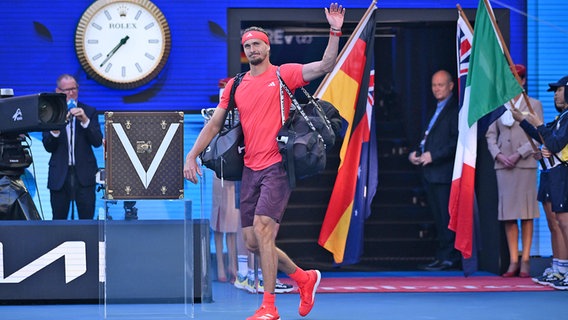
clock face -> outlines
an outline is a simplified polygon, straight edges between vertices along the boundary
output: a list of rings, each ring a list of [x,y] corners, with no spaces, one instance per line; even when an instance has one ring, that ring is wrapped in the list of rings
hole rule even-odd
[[[134,88],[145,84],[152,80],[161,71],[167,60],[171,46],[171,39],[169,27],[163,14],[154,4],[146,0],[99,0],[94,3],[86,10],[77,26],[75,44],[78,57],[83,67],[89,75],[102,84],[117,88]]]

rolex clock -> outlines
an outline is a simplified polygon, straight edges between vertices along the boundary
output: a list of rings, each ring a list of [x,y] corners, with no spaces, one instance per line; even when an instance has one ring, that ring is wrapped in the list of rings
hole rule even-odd
[[[89,76],[104,85],[115,88],[124,89],[136,88],[147,83],[157,76],[166,63],[171,49],[171,36],[169,27],[165,17],[158,7],[148,0],[97,0],[82,15],[76,29],[75,38],[75,48],[79,61]]]

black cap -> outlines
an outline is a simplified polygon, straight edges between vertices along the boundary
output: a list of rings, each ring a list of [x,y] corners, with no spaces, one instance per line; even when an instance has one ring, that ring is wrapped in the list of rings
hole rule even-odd
[[[556,91],[556,89],[562,86],[566,86],[568,83],[568,76],[565,76],[558,81],[554,83],[549,83],[549,87],[551,87],[546,91]]]

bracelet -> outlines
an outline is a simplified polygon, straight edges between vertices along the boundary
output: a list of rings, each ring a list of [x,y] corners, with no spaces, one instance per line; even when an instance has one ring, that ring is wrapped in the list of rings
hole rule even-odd
[[[341,29],[337,29],[333,27],[331,27],[329,28],[333,31],[336,31],[341,32]]]
[[[340,30],[338,31],[339,30],[334,30],[332,27],[330,30],[330,35],[333,36],[341,37],[342,36],[342,32]]]

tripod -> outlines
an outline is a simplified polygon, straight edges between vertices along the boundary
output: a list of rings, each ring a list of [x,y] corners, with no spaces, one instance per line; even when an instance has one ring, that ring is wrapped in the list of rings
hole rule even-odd
[[[0,136],[0,220],[42,220],[32,198],[24,184],[21,178],[25,169],[31,164],[32,160],[27,149],[21,143],[25,138],[19,135]]]
[[[0,220],[42,220],[31,196],[25,186],[19,175],[6,175],[2,173],[0,176]]]

